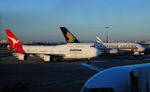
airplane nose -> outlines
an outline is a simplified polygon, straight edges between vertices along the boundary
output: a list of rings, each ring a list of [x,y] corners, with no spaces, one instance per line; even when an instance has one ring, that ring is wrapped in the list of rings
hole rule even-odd
[[[97,49],[97,55],[101,55],[102,53],[102,51]]]
[[[140,52],[145,51],[145,48],[144,47],[140,48],[139,51],[142,51]]]
[[[143,51],[145,51],[145,48],[143,46]]]

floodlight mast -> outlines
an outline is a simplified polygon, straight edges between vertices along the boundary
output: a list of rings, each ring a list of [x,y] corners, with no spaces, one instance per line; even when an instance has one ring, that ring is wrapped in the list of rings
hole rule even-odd
[[[105,27],[107,31],[106,42],[107,44],[108,42],[108,28],[110,27]]]

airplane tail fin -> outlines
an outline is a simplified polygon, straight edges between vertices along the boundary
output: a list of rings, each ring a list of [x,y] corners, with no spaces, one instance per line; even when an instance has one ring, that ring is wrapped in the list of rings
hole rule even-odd
[[[6,29],[6,32],[9,43],[9,48],[14,49],[14,48],[23,46],[23,45],[12,32],[10,29]]]
[[[72,33],[68,31],[67,28],[63,27],[60,27],[60,29],[65,39],[66,43],[81,43],[76,39],[78,38],[74,38],[76,37],[72,34],[70,34]]]
[[[99,43],[103,43],[99,37],[96,37],[97,42]]]

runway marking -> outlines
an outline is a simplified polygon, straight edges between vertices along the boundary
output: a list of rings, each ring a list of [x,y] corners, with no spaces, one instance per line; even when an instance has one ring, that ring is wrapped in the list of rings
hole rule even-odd
[[[27,70],[9,70],[7,71],[19,72],[42,72],[44,71],[39,71]]]
[[[74,78],[61,80],[48,82],[41,83],[31,84],[27,85],[28,87],[27,91],[33,91],[41,89],[49,88],[56,87],[60,86],[71,85],[76,83],[85,82],[90,78],[88,77],[80,77],[78,78]]]

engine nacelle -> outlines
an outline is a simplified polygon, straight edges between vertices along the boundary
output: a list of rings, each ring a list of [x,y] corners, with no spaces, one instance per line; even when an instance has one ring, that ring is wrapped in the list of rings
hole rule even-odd
[[[118,50],[117,49],[113,49],[108,52],[111,54],[117,54],[118,52]]]
[[[108,52],[111,54],[124,54],[124,51],[122,50],[113,49]]]
[[[50,62],[51,57],[46,55],[45,54],[43,58],[42,56],[42,60],[45,62]]]
[[[26,60],[27,59],[27,55],[23,54],[20,54],[17,56],[18,60]]]
[[[124,54],[126,52],[123,50],[118,50],[118,54]]]

